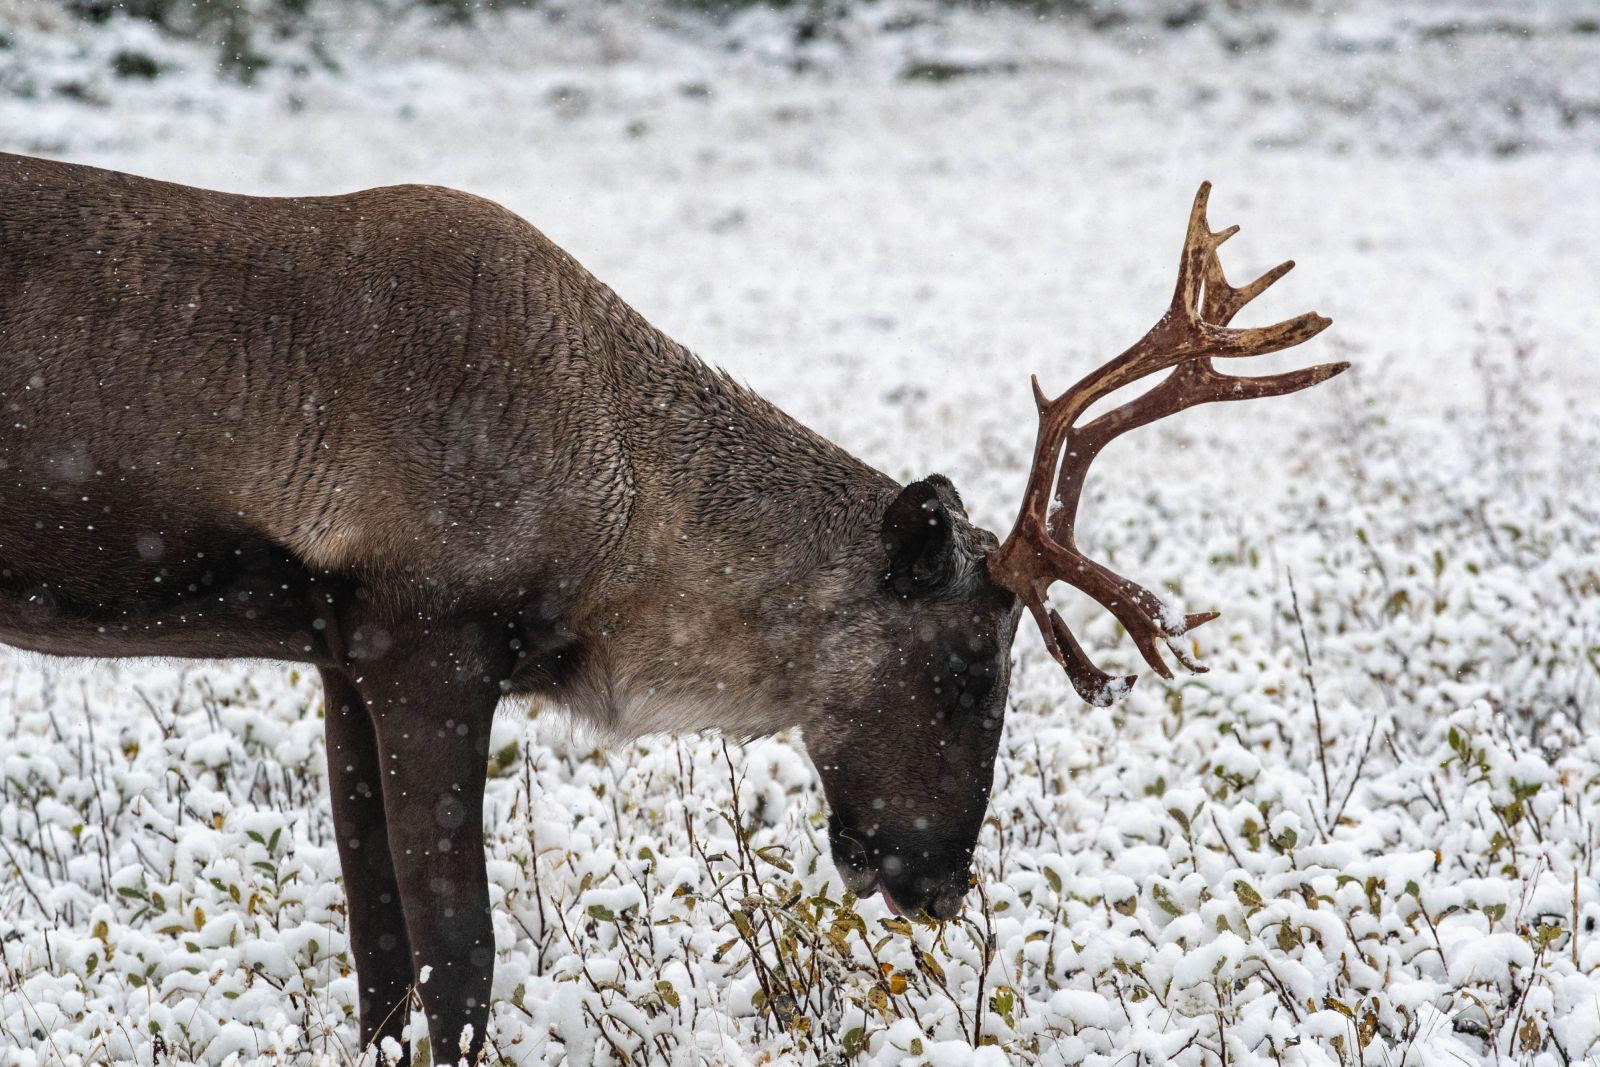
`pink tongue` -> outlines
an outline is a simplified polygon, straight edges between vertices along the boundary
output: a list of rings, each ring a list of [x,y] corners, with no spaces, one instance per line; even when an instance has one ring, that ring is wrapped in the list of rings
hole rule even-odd
[[[892,896],[886,886],[880,885],[880,891],[883,899],[888,908],[894,916],[903,917],[904,913]]]

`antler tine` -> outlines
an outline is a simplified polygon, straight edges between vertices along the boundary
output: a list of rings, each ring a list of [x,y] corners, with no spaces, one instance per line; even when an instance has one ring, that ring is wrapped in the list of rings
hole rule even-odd
[[[1257,377],[1223,375],[1212,364],[1213,357],[1235,358],[1279,351],[1311,339],[1331,322],[1312,312],[1266,327],[1239,329],[1228,326],[1238,311],[1293,268],[1293,261],[1279,265],[1241,288],[1227,283],[1216,251],[1239,227],[1212,233],[1205,217],[1211,185],[1203,182],[1191,208],[1172,301],[1160,320],[1134,345],[1083,378],[1053,401],[1044,394],[1035,375],[1032,384],[1040,419],[1032,466],[1015,528],[987,561],[994,581],[1020,595],[1039,625],[1050,651],[1086,702],[1105,706],[1132,685],[1135,678],[1114,679],[1093,665],[1059,614],[1047,606],[1048,587],[1060,579],[1091,595],[1120,622],[1150,667],[1165,678],[1173,676],[1160,653],[1160,643],[1189,671],[1205,671],[1177,639],[1218,616],[1212,611],[1175,618],[1155,594],[1081,554],[1075,543],[1076,512],[1089,466],[1106,444],[1121,434],[1197,404],[1281,395],[1313,386],[1346,370],[1347,362]],[[1080,426],[1075,423],[1094,402],[1136,380],[1169,368],[1173,371],[1152,389]],[[1052,481],[1056,508],[1049,508]]]
[[[1216,260],[1217,249],[1240,230],[1237,225],[1215,233],[1210,231],[1206,213],[1212,184],[1208,181],[1201,183],[1192,206],[1173,299],[1170,312],[1182,316],[1189,324],[1197,324],[1201,321],[1200,304],[1202,289],[1210,280],[1210,267]]]
[[[1207,262],[1202,310],[1202,320],[1226,327],[1240,310],[1295,267],[1295,261],[1289,260],[1276,266],[1242,288],[1235,288],[1228,284],[1217,255],[1213,254]]]
[[[1136,679],[1131,676],[1114,678],[1099,669],[1088,657],[1058,612],[1045,606],[1042,600],[1028,605],[1052,655],[1065,670],[1075,690],[1085,702],[1098,706],[1108,706],[1119,696],[1132,686]]]

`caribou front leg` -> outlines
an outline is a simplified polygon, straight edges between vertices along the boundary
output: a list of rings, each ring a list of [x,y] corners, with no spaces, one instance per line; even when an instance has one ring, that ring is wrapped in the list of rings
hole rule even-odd
[[[464,1051],[473,1063],[483,1046],[495,952],[485,868],[482,816],[490,727],[504,673],[466,628],[467,637],[441,637],[439,628],[413,641],[397,640],[381,659],[354,663],[351,674],[375,724],[389,846],[420,994],[428,1020],[434,1063],[454,1063],[463,1047],[463,1030],[472,1027]]]
[[[408,1013],[406,998],[413,979],[410,948],[390,848],[375,730],[366,706],[346,672],[326,667],[321,673],[324,695],[329,783],[338,849],[346,889],[349,935],[358,983],[362,1046],[378,1048],[385,1037],[400,1040]]]

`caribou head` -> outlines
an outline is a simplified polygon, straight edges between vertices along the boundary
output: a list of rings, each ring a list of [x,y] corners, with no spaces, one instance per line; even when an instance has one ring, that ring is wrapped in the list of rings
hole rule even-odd
[[[1129,690],[1135,677],[1111,678],[1092,662],[1048,598],[1051,585],[1062,580],[1091,596],[1118,620],[1154,672],[1171,679],[1161,645],[1190,672],[1205,671],[1178,640],[1219,613],[1175,615],[1152,592],[1086,556],[1075,541],[1076,514],[1088,468],[1108,443],[1128,431],[1201,403],[1278,396],[1311,387],[1348,369],[1343,362],[1257,377],[1222,374],[1213,361],[1269,354],[1304,343],[1331,323],[1313,312],[1258,329],[1230,327],[1235,314],[1293,267],[1291,260],[1237,289],[1226,281],[1216,252],[1239,227],[1213,232],[1206,221],[1209,183],[1201,185],[1191,209],[1173,297],[1164,314],[1140,340],[1051,400],[1033,380],[1040,425],[1017,523],[1003,543],[969,523],[953,486],[939,475],[911,484],[888,507],[881,526],[884,555],[877,615],[895,620],[896,631],[878,644],[890,650],[875,675],[880,692],[857,695],[850,708],[894,706],[895,728],[855,709],[808,740],[832,809],[830,834],[833,856],[848,885],[859,895],[881,890],[892,909],[946,920],[958,913],[968,885],[970,862],[987,805],[1009,680],[1010,646],[1022,607],[1035,618],[1047,647],[1084,701],[1104,707]],[[1124,386],[1164,371],[1170,372],[1148,391],[1085,422],[1090,406]]]

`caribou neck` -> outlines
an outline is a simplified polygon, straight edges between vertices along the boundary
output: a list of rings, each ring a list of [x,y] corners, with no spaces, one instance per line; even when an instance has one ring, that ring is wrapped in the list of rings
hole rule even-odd
[[[848,659],[848,627],[838,625],[852,598],[881,575],[880,517],[900,486],[650,328],[620,363],[632,376],[619,392],[627,398],[618,424],[630,489],[622,535],[598,575],[581,624],[588,655],[569,700],[586,717],[619,734],[716,728],[747,737],[805,723],[817,707],[818,658]]]

